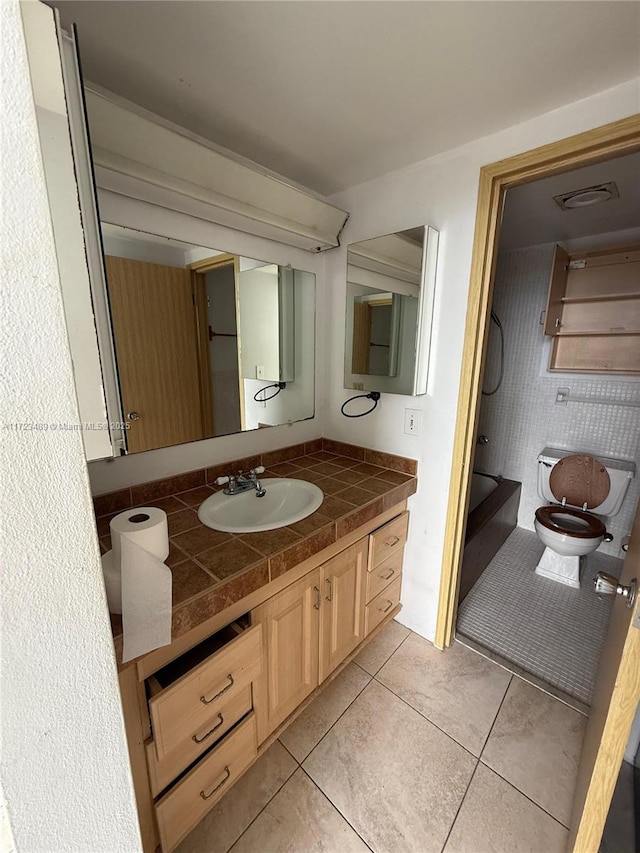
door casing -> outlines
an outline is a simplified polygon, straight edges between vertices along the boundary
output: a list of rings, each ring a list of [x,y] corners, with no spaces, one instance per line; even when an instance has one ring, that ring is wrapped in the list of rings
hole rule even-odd
[[[632,116],[488,165],[480,169],[480,175],[463,352],[447,514],[437,618],[434,645],[443,650],[453,642],[470,483],[480,402],[480,386],[486,353],[487,329],[492,298],[502,210],[506,189],[640,150],[640,114]]]
[[[443,649],[453,642],[466,520],[480,400],[480,385],[483,373],[503,201],[508,188],[640,150],[640,115],[636,115],[481,168],[458,405],[446,526],[435,645]],[[621,603],[617,601],[612,618],[617,620],[606,641],[604,668],[612,672],[598,674],[594,710],[589,720],[579,772],[568,848],[574,853],[595,853],[598,849],[619,767],[640,692],[639,639],[637,629],[629,627],[631,612],[620,618]],[[622,581],[628,583],[638,561],[627,557]],[[638,510],[634,530],[636,541],[640,533],[640,514]],[[640,605],[636,600],[633,615],[638,618]]]

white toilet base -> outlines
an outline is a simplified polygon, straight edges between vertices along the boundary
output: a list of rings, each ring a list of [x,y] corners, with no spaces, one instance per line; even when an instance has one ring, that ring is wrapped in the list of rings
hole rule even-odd
[[[537,574],[575,588],[580,588],[580,580],[579,576],[580,564],[580,556],[567,556],[561,555],[546,547],[538,565],[535,570]]]

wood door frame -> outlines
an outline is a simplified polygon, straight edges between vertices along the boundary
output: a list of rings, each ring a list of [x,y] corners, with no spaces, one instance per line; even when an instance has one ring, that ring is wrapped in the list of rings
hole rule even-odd
[[[241,371],[241,343],[238,292],[239,256],[229,253],[223,253],[218,255],[202,259],[189,265],[192,273],[204,276],[207,272],[220,267],[233,265],[237,337],[236,335],[237,351],[240,413],[241,425],[241,432],[246,430],[246,421],[243,378]],[[211,380],[208,356],[208,339],[207,342],[207,361],[206,370],[209,377],[209,387],[211,387]],[[204,322],[200,313],[199,313],[199,323]],[[198,312],[202,311],[202,307],[198,303]],[[205,374],[205,368],[203,364],[202,369],[203,377]]]
[[[209,357],[208,317],[207,306],[205,273],[192,270],[191,275],[193,297],[196,319],[196,325],[200,394],[203,429],[207,437],[215,437],[215,424],[212,395],[212,381]]]
[[[479,187],[457,412],[436,627],[434,644],[443,650],[453,642],[470,483],[480,402],[480,384],[483,373],[489,315],[492,297],[502,209],[506,189],[640,150],[640,113],[629,117],[485,166],[480,171]]]

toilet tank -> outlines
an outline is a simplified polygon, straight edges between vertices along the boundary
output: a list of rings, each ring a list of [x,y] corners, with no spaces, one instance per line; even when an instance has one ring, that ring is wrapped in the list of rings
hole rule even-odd
[[[634,463],[624,460],[620,460],[596,455],[587,451],[560,450],[553,448],[545,447],[538,457],[538,495],[548,503],[558,503],[557,498],[553,495],[549,483],[549,476],[554,465],[563,457],[580,453],[587,453],[600,461],[606,467],[610,480],[610,489],[609,494],[603,503],[587,511],[599,516],[608,517],[616,515],[620,510],[630,482],[635,475],[636,468]]]

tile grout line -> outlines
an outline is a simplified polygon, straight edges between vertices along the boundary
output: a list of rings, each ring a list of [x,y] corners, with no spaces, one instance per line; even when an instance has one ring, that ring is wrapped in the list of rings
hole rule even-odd
[[[326,799],[329,804],[343,819],[352,830],[361,840],[366,847],[372,853],[376,853],[373,849],[365,840],[355,827],[351,823],[347,818],[304,768],[303,766],[299,767],[324,798]]]
[[[299,763],[302,768],[303,763],[304,763],[321,743],[358,698],[369,685],[373,679],[367,672],[368,680],[344,709],[323,735]]]
[[[298,769],[301,769],[300,763],[296,762],[297,766],[277,788],[267,802],[263,805],[255,816],[229,846],[225,849],[225,853],[228,853],[238,842],[254,823],[292,777]],[[285,751],[290,755],[290,754],[285,747]]]
[[[514,784],[513,782],[503,776],[494,768],[481,759],[479,759],[478,763],[484,766],[526,799],[533,805],[561,826],[568,831],[571,829],[561,821]]]
[[[482,756],[492,733],[510,688],[512,686],[515,675],[512,673],[494,718],[487,735],[484,741],[478,757],[479,761],[482,761]]]
[[[396,693],[389,687],[375,677],[372,678],[379,685],[401,701],[409,708],[416,713],[423,719],[443,734],[455,744],[471,756],[474,760],[478,761],[479,757],[474,754],[470,749],[459,742],[450,734],[443,729],[436,723],[428,717],[423,712],[416,708],[401,696]]]
[[[441,849],[441,853],[443,852],[447,844],[465,800],[470,787],[480,763],[479,759],[477,759],[474,768],[459,805],[448,832],[445,838]]]
[[[569,830],[562,822],[524,792],[520,790],[517,786],[482,759],[483,755],[498,718],[499,714],[506,699],[508,693],[515,679],[520,677],[516,674],[512,673],[510,680],[493,722],[482,748],[478,761],[480,763],[487,768],[533,804],[539,808],[546,814],[566,829]]]
[[[383,662],[378,668],[374,674],[371,673],[362,666],[363,665],[358,664],[356,658],[352,661],[357,664],[366,674],[370,676],[370,678],[375,679],[377,675],[383,667],[387,664],[400,648],[409,637],[414,633],[411,629],[406,629],[409,633],[403,638],[395,649],[391,653]]]
[[[344,709],[323,735],[305,756],[299,764],[302,768],[303,764],[326,737],[348,710],[375,678],[375,677],[358,665],[354,659],[350,662],[355,664],[368,678],[368,680]],[[408,634],[389,657],[385,663],[391,658],[404,642],[410,634]],[[295,756],[291,755],[296,761]]]
[[[290,751],[280,739],[278,736],[277,741],[280,744],[296,763],[299,767],[301,764]]]

